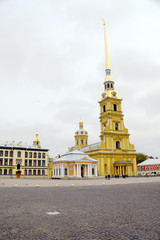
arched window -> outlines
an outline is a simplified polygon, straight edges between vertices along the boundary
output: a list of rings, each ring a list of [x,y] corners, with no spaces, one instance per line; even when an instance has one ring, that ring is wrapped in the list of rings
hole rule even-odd
[[[0,151],[0,156],[3,156],[3,151]]]
[[[44,160],[45,156],[45,153],[42,153],[42,157]]]
[[[12,175],[12,169],[9,169],[9,175]]]
[[[114,111],[117,111],[117,106],[118,105],[114,104]]]
[[[104,104],[103,108],[103,112],[106,112],[106,106]]]
[[[4,175],[7,175],[7,169],[4,169]]]
[[[113,84],[111,82],[111,88],[113,88]]]
[[[41,158],[41,153],[38,153],[38,158]]]
[[[107,86],[109,89],[110,86],[108,82]]]
[[[42,175],[45,175],[45,170],[42,170]],[[54,170],[55,170],[55,169],[54,168]]]
[[[28,152],[25,152],[25,158],[28,158]]]
[[[118,130],[118,123],[115,123],[115,130]]]
[[[105,83],[105,89],[107,89],[107,85]]]
[[[83,144],[83,138],[81,141],[81,144]]]
[[[17,164],[17,170],[20,170],[20,164]]]
[[[8,151],[5,151],[5,156],[8,157]]]
[[[10,151],[10,157],[13,157],[13,151]]]
[[[17,153],[17,157],[21,157],[21,152],[19,150]]]
[[[86,141],[86,146],[87,144],[87,139]]]
[[[27,170],[25,170],[25,175],[27,175]]]
[[[36,170],[33,170],[33,175],[36,175]]]
[[[34,152],[34,158],[37,158],[37,154],[38,153]]]
[[[29,152],[29,158],[32,158],[32,152]]]
[[[118,141],[116,141],[116,149],[120,149],[120,142]]]
[[[29,175],[32,175],[32,170],[29,170]]]
[[[41,175],[41,170],[38,170],[38,175]]]

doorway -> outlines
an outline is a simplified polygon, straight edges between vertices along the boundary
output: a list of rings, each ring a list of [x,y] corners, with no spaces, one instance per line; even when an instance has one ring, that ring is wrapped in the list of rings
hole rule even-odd
[[[84,177],[84,168],[85,167],[81,166],[81,177]]]

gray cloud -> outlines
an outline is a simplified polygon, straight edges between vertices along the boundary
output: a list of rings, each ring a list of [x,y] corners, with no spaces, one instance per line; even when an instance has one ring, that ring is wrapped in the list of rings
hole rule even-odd
[[[157,127],[160,120],[159,107],[160,100],[159,93],[160,84],[159,79],[160,73],[159,62],[160,22],[159,9],[154,1],[133,1],[129,0],[115,1],[98,0],[88,1],[81,0],[39,1],[24,1],[17,0],[13,1],[0,1],[0,70],[1,92],[0,96],[1,108],[0,143],[13,140],[26,142],[31,146],[35,132],[38,128],[42,145],[51,148],[50,155],[54,156],[58,153],[62,154],[69,146],[74,144],[74,133],[78,127],[78,123],[81,118],[84,122],[85,128],[89,133],[89,143],[99,141],[99,101],[103,90],[104,70],[104,42],[102,17],[106,17],[109,52],[112,74],[115,81],[115,88],[123,99],[122,106],[125,124],[131,134],[130,138],[132,143],[136,146],[137,151],[142,151],[147,154],[160,157],[159,144],[160,129]]]

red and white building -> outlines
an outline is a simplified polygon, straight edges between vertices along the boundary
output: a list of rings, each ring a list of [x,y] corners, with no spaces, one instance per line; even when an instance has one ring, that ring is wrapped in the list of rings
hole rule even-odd
[[[137,165],[137,173],[143,175],[147,175],[145,174],[152,175],[160,174],[160,159],[148,159],[144,161]]]

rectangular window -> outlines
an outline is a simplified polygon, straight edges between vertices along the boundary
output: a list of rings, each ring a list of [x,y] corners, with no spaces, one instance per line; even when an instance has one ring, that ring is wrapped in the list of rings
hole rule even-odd
[[[8,157],[8,151],[5,151],[5,156]]]
[[[1,157],[0,161],[0,165],[3,165],[3,159]]]
[[[32,160],[29,160],[29,166],[32,166]]]
[[[45,153],[42,153],[42,157],[44,160],[45,156]]]
[[[42,166],[45,167],[45,160],[42,160]]]
[[[59,167],[59,177],[61,174],[61,169]]]
[[[8,165],[8,159],[4,159],[4,165]]]
[[[17,157],[21,157],[21,152],[19,150],[17,153]]]
[[[45,170],[42,170],[42,175],[45,175]]]
[[[25,170],[25,175],[27,175],[27,170]]]
[[[92,175],[94,175],[94,168],[92,168]]]
[[[25,166],[27,166],[27,160],[25,160]]]
[[[67,168],[64,168],[64,175],[67,176],[68,175],[67,172]]]
[[[33,160],[33,166],[36,166],[36,160]]]
[[[54,170],[54,177],[55,175],[55,168]]]
[[[10,157],[13,157],[13,151],[10,151]]]
[[[12,159],[9,159],[9,165],[12,166]]]
[[[41,160],[38,160],[38,165],[40,168],[41,164]]]
[[[58,169],[56,169],[56,176],[58,176]]]
[[[81,140],[81,144],[83,144],[83,140]]]

